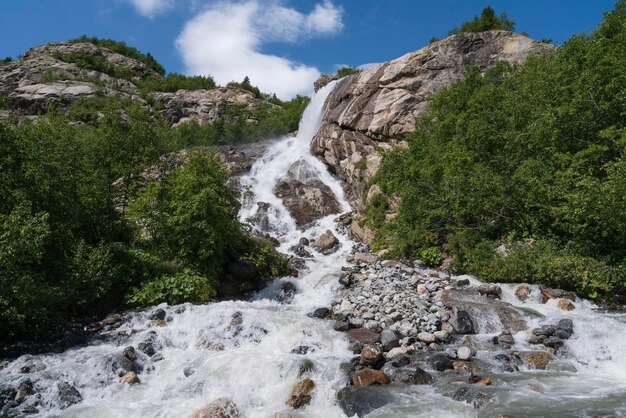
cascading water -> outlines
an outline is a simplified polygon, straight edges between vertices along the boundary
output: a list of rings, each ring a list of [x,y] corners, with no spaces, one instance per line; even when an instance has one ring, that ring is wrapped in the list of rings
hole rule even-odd
[[[88,345],[58,354],[23,356],[0,367],[0,394],[3,386],[17,387],[27,378],[33,382],[33,392],[22,405],[38,416],[91,417],[185,417],[213,400],[225,396],[231,398],[247,417],[268,417],[288,409],[285,404],[298,377],[303,358],[309,359],[313,366],[310,376],[316,386],[311,404],[297,412],[306,417],[345,417],[335,400],[335,393],[347,383],[340,365],[353,357],[343,335],[333,330],[332,322],[306,317],[314,308],[329,306],[337,291],[337,278],[353,244],[333,221],[334,215],[326,216],[301,230],[274,191],[277,182],[288,178],[304,182],[317,179],[331,188],[342,210],[349,210],[341,186],[309,151],[310,141],[319,128],[324,102],[333,87],[332,83],[315,95],[303,115],[298,136],[276,140],[241,181],[246,191],[240,215],[243,221],[254,220],[256,228],[270,232],[279,239],[281,252],[289,253],[302,236],[311,239],[330,229],[339,240],[339,250],[332,254],[323,255],[310,246],[311,258],[300,278],[280,278],[249,301],[231,301],[201,305],[159,306],[166,311],[167,326],[146,327],[157,307],[146,311],[127,314],[121,327],[101,334]],[[398,394],[395,401],[372,412],[371,417],[497,416],[508,413],[516,417],[563,416],[586,416],[597,413],[626,413],[626,351],[623,346],[626,329],[626,315],[598,312],[592,303],[582,302],[567,316],[574,320],[575,335],[566,342],[567,357],[550,370],[522,370],[515,373],[502,373],[494,361],[494,350],[478,351],[476,360],[492,371],[499,384],[483,388],[493,397],[481,411],[443,396],[439,392],[454,375],[442,375],[436,385],[389,385],[389,391]],[[138,348],[149,346],[157,352],[150,357],[140,350],[136,351],[139,385],[118,384],[118,376],[131,366],[122,354],[123,348],[131,345]],[[557,320],[564,314],[552,303],[519,302],[513,294],[514,286],[503,285],[503,300],[515,306],[531,307],[546,316],[542,321]],[[295,285],[298,290],[290,304],[282,304],[274,296],[287,280]],[[527,334],[522,332],[515,335],[515,350],[528,349]],[[477,328],[484,331],[493,325],[493,319],[476,316]],[[483,334],[474,337],[479,345],[497,334]],[[260,221],[259,202],[267,209]],[[527,318],[529,327],[539,320]]]
[[[349,210],[340,185],[309,152],[310,141],[319,128],[323,104],[333,86],[328,86],[316,95],[304,113],[297,136],[278,140],[254,166],[250,175],[242,179],[252,196],[244,202],[240,217],[245,220],[254,215],[257,202],[263,201],[272,204],[269,226],[282,242],[280,249],[285,252],[303,236],[312,238],[329,229],[340,241],[339,251],[326,257],[311,250],[316,256],[300,279],[281,278],[250,301],[231,301],[201,305],[160,306],[167,312],[167,326],[147,328],[151,311],[135,313],[119,328],[87,347],[72,349],[60,354],[21,357],[0,371],[0,384],[17,385],[28,376],[33,382],[40,416],[89,417],[173,417],[190,416],[193,411],[220,397],[230,397],[248,417],[268,417],[287,408],[285,404],[293,386],[298,380],[299,367],[305,356],[291,351],[303,346],[309,347],[305,357],[313,362],[312,378],[316,384],[315,396],[305,411],[308,416],[330,417],[343,415],[335,404],[334,394],[345,382],[338,365],[350,358],[346,341],[333,329],[330,322],[306,317],[310,309],[328,305],[341,268],[351,249],[351,243],[332,221],[333,215],[321,219],[305,231],[299,231],[294,221],[273,191],[276,182],[294,166],[291,175],[305,180],[313,175],[332,188],[343,209]],[[151,358],[137,350],[140,383],[132,386],[118,383],[118,375],[129,366],[121,351],[128,346],[138,347],[147,341],[159,353]],[[295,284],[298,292],[288,306],[273,299],[274,290],[287,280]],[[80,392],[81,401],[62,410],[68,403],[65,382]],[[33,363],[32,372],[26,375],[19,370]]]

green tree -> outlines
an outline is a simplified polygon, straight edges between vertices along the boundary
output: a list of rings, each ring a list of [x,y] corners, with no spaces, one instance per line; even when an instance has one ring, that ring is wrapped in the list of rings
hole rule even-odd
[[[513,20],[509,19],[506,13],[501,13],[499,17],[491,6],[487,6],[482,11],[480,16],[476,16],[471,20],[463,22],[461,25],[450,30],[448,35],[466,32],[480,32],[492,30],[500,30],[515,31],[515,23]]]

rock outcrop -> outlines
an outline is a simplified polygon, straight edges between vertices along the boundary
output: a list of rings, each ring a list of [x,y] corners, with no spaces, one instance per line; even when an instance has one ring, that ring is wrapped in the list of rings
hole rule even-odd
[[[8,104],[10,112],[3,112],[5,117],[16,116],[20,117],[39,115],[53,108],[63,112],[74,102],[80,99],[99,96],[120,98],[130,100],[161,114],[171,125],[192,121],[204,124],[222,120],[245,118],[247,123],[257,123],[253,116],[261,111],[265,112],[282,111],[279,106],[258,98],[252,93],[244,89],[225,87],[208,90],[179,90],[175,92],[153,92],[143,96],[140,91],[141,82],[148,78],[162,78],[159,74],[140,61],[88,42],[54,42],[31,48],[19,60],[0,65],[0,98]],[[84,65],[76,64],[77,57]]]
[[[8,104],[13,111],[21,115],[33,115],[47,111],[52,105],[62,110],[77,99],[98,95],[122,97],[146,104],[139,94],[137,86],[132,82],[151,76],[160,78],[160,75],[147,67],[144,63],[90,43],[75,43],[53,42],[48,44],[31,48],[19,60],[0,66],[0,95],[8,97]],[[73,54],[93,57],[111,69],[116,69],[130,75],[130,79],[112,77],[104,72],[82,68],[74,63],[64,61],[64,58]]]
[[[416,119],[424,112],[433,94],[462,78],[469,66],[473,65],[484,71],[492,67],[499,61],[505,61],[515,64],[522,64],[529,55],[545,53],[554,50],[554,46],[534,41],[526,37],[509,32],[496,30],[479,33],[463,33],[454,35],[392,61],[381,64],[340,80],[326,102],[322,125],[311,145],[312,151],[318,156],[341,178],[346,181],[347,196],[355,208],[361,208],[365,184],[377,172],[380,162],[380,152],[402,144],[402,137],[414,131]]]
[[[175,125],[191,121],[195,121],[202,125],[220,120],[227,120],[240,109],[244,109],[248,114],[252,114],[264,107],[269,111],[275,110],[279,111],[280,107],[258,98],[252,93],[244,89],[223,87],[210,90],[179,90],[173,93],[167,92],[155,92],[151,94],[155,107],[159,109],[164,119]],[[248,123],[258,123],[256,119],[247,119]]]

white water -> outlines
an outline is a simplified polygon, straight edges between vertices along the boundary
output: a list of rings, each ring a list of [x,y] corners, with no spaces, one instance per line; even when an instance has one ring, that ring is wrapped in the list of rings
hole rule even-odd
[[[35,394],[25,404],[40,395],[39,416],[93,417],[188,417],[195,410],[222,396],[231,397],[247,417],[271,417],[274,413],[288,410],[285,403],[297,378],[300,361],[306,357],[314,362],[315,369],[312,375],[316,388],[311,405],[297,412],[306,417],[343,417],[343,413],[335,403],[335,394],[347,381],[338,366],[352,357],[342,335],[332,330],[331,322],[309,318],[305,315],[315,308],[329,305],[337,289],[337,276],[353,243],[337,228],[331,215],[301,231],[273,191],[275,184],[287,176],[304,181],[317,177],[333,190],[343,210],[349,210],[341,186],[309,151],[310,142],[319,127],[323,104],[333,86],[329,85],[318,93],[304,113],[298,135],[277,140],[241,182],[250,189],[240,213],[241,220],[254,219],[259,201],[271,204],[267,219],[271,232],[281,240],[280,250],[286,252],[303,236],[312,239],[329,228],[340,239],[341,247],[335,254],[323,256],[310,248],[316,259],[308,261],[308,271],[299,278],[281,278],[249,301],[222,302],[196,306],[188,304],[166,308],[169,323],[164,328],[146,328],[151,311],[129,314],[129,318],[121,328],[102,336],[104,340],[59,354],[19,358],[0,371],[0,384],[16,385],[27,376],[35,382]],[[397,396],[395,402],[371,413],[371,417],[459,417],[511,415],[517,417],[591,416],[596,413],[626,413],[626,315],[599,313],[591,303],[578,301],[576,310],[566,313],[557,309],[552,301],[546,304],[530,301],[522,304],[513,296],[514,286],[504,285],[503,301],[532,308],[547,316],[541,323],[553,323],[564,317],[574,319],[575,335],[566,342],[567,362],[578,371],[541,371],[523,370],[517,373],[500,373],[493,369],[494,385],[484,389],[493,399],[478,413],[470,406],[442,396],[431,386],[389,387]],[[141,384],[131,386],[118,383],[118,371],[111,366],[111,358],[118,362],[124,347],[136,346],[151,336],[163,360],[157,362],[138,351]],[[57,382],[69,382],[80,391],[83,401],[62,411],[58,406]],[[291,304],[281,304],[273,298],[284,281],[294,282],[298,291]],[[20,368],[33,360],[46,366],[44,370],[25,375],[19,372]],[[495,354],[491,351],[478,351],[477,357],[489,367]],[[525,333],[515,334],[516,350],[528,349]],[[243,322],[240,330],[230,326],[231,316],[241,311]],[[291,354],[291,350],[304,344],[316,350],[303,355]],[[221,352],[206,348],[212,345],[225,347]],[[478,342],[488,340],[489,334],[475,337]],[[539,386],[540,392],[529,389],[529,383]],[[132,332],[130,337],[118,336],[118,332]]]
[[[330,321],[309,318],[305,315],[314,308],[328,306],[340,271],[353,245],[344,234],[337,230],[332,216],[323,219],[304,231],[298,231],[293,220],[273,191],[274,185],[298,161],[300,179],[306,180],[305,176],[315,176],[331,187],[344,209],[349,210],[340,185],[309,152],[309,143],[319,127],[324,102],[333,85],[323,88],[314,98],[304,113],[297,136],[278,140],[254,166],[250,175],[242,179],[243,185],[250,185],[254,196],[246,201],[240,216],[244,220],[255,213],[257,201],[272,203],[271,221],[282,242],[280,249],[285,253],[302,235],[312,239],[330,228],[339,239],[342,246],[334,255],[323,256],[310,249],[317,259],[308,262],[309,272],[297,279],[287,278],[280,279],[250,301],[223,302],[197,306],[189,304],[165,308],[170,318],[166,327],[147,328],[149,312],[133,314],[131,320],[111,334],[133,330],[133,336],[112,338],[105,342],[71,350],[61,354],[37,356],[46,366],[45,370],[25,375],[18,370],[31,359],[27,356],[22,357],[0,372],[0,383],[16,384],[27,376],[36,382],[34,391],[41,394],[40,416],[89,417],[188,417],[193,411],[222,396],[231,397],[247,417],[267,417],[289,408],[285,404],[293,386],[298,380],[298,368],[302,359],[307,358],[314,362],[315,368],[311,377],[316,383],[315,395],[310,406],[301,411],[308,416],[329,417],[342,416],[341,410],[335,405],[334,394],[346,383],[338,365],[350,358],[346,341],[333,329]],[[111,357],[119,358],[123,348],[131,345],[136,347],[152,333],[164,360],[156,362],[137,350],[139,361],[145,368],[139,375],[142,383],[132,386],[118,383],[117,373],[109,366]],[[83,401],[62,411],[58,408],[56,384],[60,381],[71,383],[80,391]],[[286,305],[272,299],[283,281],[293,281],[298,291],[291,304]],[[234,312],[242,312],[243,328],[239,333],[228,327]],[[304,355],[290,354],[291,350],[304,344],[315,350]],[[210,344],[222,344],[224,351],[211,351],[205,347]],[[185,369],[194,371],[192,375],[185,377]]]

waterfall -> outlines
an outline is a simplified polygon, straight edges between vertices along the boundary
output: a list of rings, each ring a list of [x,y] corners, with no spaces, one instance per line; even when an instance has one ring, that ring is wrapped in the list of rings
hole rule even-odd
[[[18,385],[25,377],[31,378],[41,399],[37,408],[43,416],[61,414],[65,417],[188,417],[193,411],[220,397],[229,397],[250,417],[267,417],[289,408],[285,404],[298,377],[299,367],[305,358],[313,362],[311,378],[316,384],[315,395],[308,410],[311,416],[327,417],[342,416],[342,411],[335,405],[334,394],[346,383],[339,364],[350,359],[351,354],[342,335],[333,330],[331,322],[306,317],[312,309],[329,305],[342,266],[351,249],[351,242],[332,220],[337,214],[321,219],[303,231],[297,229],[294,221],[273,191],[275,184],[297,163],[294,175],[303,181],[314,175],[332,189],[343,210],[349,209],[339,182],[330,175],[324,165],[309,153],[310,141],[319,128],[324,101],[334,86],[330,85],[318,92],[304,112],[297,136],[277,139],[254,165],[250,174],[241,179],[251,197],[245,201],[240,214],[242,221],[253,216],[258,202],[270,202],[274,210],[269,221],[273,232],[281,241],[280,251],[286,252],[302,236],[313,239],[322,232],[330,229],[340,241],[339,251],[326,257],[311,249],[316,258],[308,261],[308,271],[299,278],[280,278],[249,301],[228,301],[203,305],[160,306],[144,312],[133,313],[121,327],[86,347],[72,349],[60,354],[21,357],[0,371],[0,384]],[[118,383],[118,373],[128,367],[121,351],[128,346],[137,347],[149,340],[157,350],[159,357],[149,357],[137,350],[140,384],[130,386]],[[79,391],[82,401],[61,411],[61,382],[69,383]],[[273,297],[284,281],[294,282],[297,292],[291,304],[282,304]],[[167,326],[146,328],[151,312],[162,307],[169,316]],[[33,362],[42,370],[25,375],[20,373],[20,368]],[[307,347],[307,355],[297,354],[298,347]]]
[[[275,192],[276,183],[290,178],[305,183],[313,180],[325,184],[335,196],[341,211],[350,210],[341,185],[310,152],[310,143],[320,126],[324,103],[335,84],[329,84],[313,97],[303,115],[297,136],[275,139],[240,183],[245,191],[239,216],[257,230],[271,234],[280,241],[279,250],[289,254],[302,237],[312,240],[329,229],[339,240],[337,252],[323,255],[312,246],[306,248],[312,255],[298,278],[280,277],[248,301],[227,301],[197,305],[160,306],[126,314],[120,328],[101,333],[87,346],[74,348],[65,352],[34,356],[26,355],[8,363],[0,363],[0,401],[5,386],[17,387],[26,379],[31,379],[34,393],[23,405],[38,410],[33,416],[96,417],[186,417],[219,397],[230,397],[246,417],[270,417],[279,412],[289,412],[286,402],[305,359],[309,360],[309,376],[316,384],[311,404],[294,415],[310,417],[345,417],[334,396],[347,382],[340,365],[351,360],[353,356],[343,335],[333,330],[332,322],[306,316],[314,309],[329,306],[338,293],[338,277],[354,244],[334,221],[335,213],[300,227]],[[567,343],[567,355],[550,370],[531,370],[526,367],[515,373],[504,373],[494,358],[495,350],[491,343],[498,318],[476,315],[476,327],[484,334],[473,336],[477,344],[476,364],[500,383],[482,389],[493,398],[483,411],[477,411],[470,405],[442,396],[441,391],[455,375],[444,374],[435,385],[389,385],[385,390],[394,395],[394,401],[371,413],[369,417],[460,417],[512,415],[518,417],[558,416],[590,416],[599,413],[626,412],[626,356],[623,345],[626,328],[626,314],[601,312],[590,302],[578,301],[576,310],[567,314],[574,322],[575,333]],[[529,327],[557,320],[563,315],[554,301],[521,303],[514,295],[515,285],[502,285],[502,301],[520,308],[532,308],[545,316],[541,319],[526,319]],[[122,353],[127,346],[138,347],[136,367],[141,383],[134,385],[119,384],[117,377],[132,368]],[[287,281],[298,289],[290,304],[281,303],[277,296]],[[163,327],[147,327],[157,309],[165,310],[167,324]],[[527,332],[523,331],[515,335],[513,350],[529,350]],[[149,357],[140,349],[148,343],[157,353]],[[410,272],[428,277],[430,272],[414,269]]]

